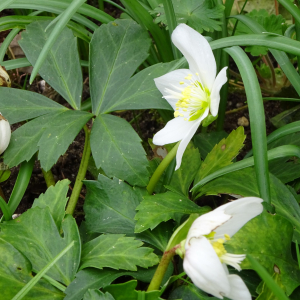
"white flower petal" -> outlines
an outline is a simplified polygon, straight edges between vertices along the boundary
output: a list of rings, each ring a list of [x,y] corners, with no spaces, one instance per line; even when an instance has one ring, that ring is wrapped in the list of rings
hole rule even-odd
[[[5,151],[9,144],[11,136],[11,130],[9,122],[0,114],[0,154],[1,154]]]
[[[215,116],[218,114],[220,99],[220,90],[222,87],[227,81],[227,74],[226,76],[227,67],[224,67],[218,74],[214,81],[213,86],[211,92],[211,96],[210,111],[213,116]]]
[[[232,217],[228,221],[216,229],[215,232],[216,232],[215,239],[222,238],[224,234],[228,234],[231,237],[242,227],[249,221],[253,218],[260,214],[263,210],[262,202],[264,201],[260,198],[254,197],[245,197],[247,198],[242,198],[226,204],[221,206],[214,210],[214,212],[219,211],[223,211],[226,215],[230,215]]]
[[[187,69],[179,69],[174,71],[173,71],[162,76],[154,79],[156,86],[165,98],[173,108],[175,111],[175,105],[179,98],[175,99],[171,99],[169,98],[170,94],[170,90],[175,92],[176,93],[180,93],[181,90],[189,84],[189,81],[184,77],[187,77],[189,73],[191,75],[191,71]],[[182,84],[179,83],[182,82],[186,83],[186,85]]]
[[[195,121],[191,122],[187,121],[185,121],[183,117],[178,117],[169,121],[164,128],[159,131],[154,135],[153,139],[153,143],[156,145],[163,145],[173,143],[183,139],[191,129],[192,128]]]
[[[247,287],[241,278],[237,275],[228,275],[228,279],[230,284],[230,292],[225,296],[229,298],[229,299],[236,300],[251,300],[252,298],[250,293]]]
[[[213,295],[218,298],[222,299],[222,296],[230,293],[230,289],[228,277],[218,257],[209,241],[204,237],[198,238],[193,238],[190,245],[186,251],[183,263],[184,270],[191,279],[196,286],[206,292]]]
[[[205,38],[199,33],[190,27],[184,24],[180,24],[175,29],[172,34],[172,41],[176,47],[180,50],[187,60],[188,61],[190,70],[194,73],[198,73],[201,80],[208,89],[211,90],[216,76],[216,62],[211,48],[209,44]]]
[[[211,232],[216,230],[216,228],[227,222],[231,217],[231,216],[226,214],[222,211],[217,211],[215,210],[208,213],[202,215],[195,220],[189,230],[187,237],[187,244],[191,238],[194,237],[199,237],[201,236],[210,234]]]
[[[182,161],[182,157],[185,150],[188,144],[194,135],[198,128],[202,120],[206,118],[209,112],[209,109],[206,109],[206,110],[200,118],[194,121],[185,121],[192,124],[189,131],[185,133],[187,134],[185,136],[181,141],[176,154],[176,165],[175,172],[180,166]]]

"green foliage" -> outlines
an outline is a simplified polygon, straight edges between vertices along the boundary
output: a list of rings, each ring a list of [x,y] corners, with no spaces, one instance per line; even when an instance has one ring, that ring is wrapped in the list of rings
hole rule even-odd
[[[215,131],[217,132],[211,131],[213,132],[205,133],[201,133],[194,136],[194,145],[198,148],[201,155],[202,159],[205,159],[208,153],[211,152],[215,145],[219,143],[223,138],[227,138],[228,134],[224,131]]]
[[[74,240],[76,244],[61,258],[47,274],[56,280],[68,285],[73,279],[79,266],[81,248],[79,232],[75,221],[69,214],[62,223],[62,230],[64,233],[64,237],[61,237],[57,227],[49,211],[48,207],[43,209],[36,207],[24,213],[17,219],[2,223],[0,226],[1,229],[0,238],[10,243],[25,256],[26,256],[31,263],[34,270],[39,271],[67,246]]]
[[[137,221],[135,229],[135,232],[142,232],[149,228],[154,229],[160,222],[165,222],[171,219],[179,221],[182,216],[186,214],[190,214],[194,213],[203,214],[209,211],[211,209],[207,207],[200,207],[190,200],[184,196],[176,193],[171,192],[167,192],[162,194],[157,194],[153,196],[145,196],[143,201],[141,203],[137,208],[138,211],[135,217]]]
[[[2,87],[0,87],[0,98],[1,112],[9,122],[11,125],[15,123],[34,118],[50,113],[57,113],[62,112],[68,110],[65,107],[39,94],[28,91],[17,89]]]
[[[258,300],[274,299],[278,299],[271,289],[268,287],[267,286],[265,282],[263,282],[261,290],[259,296],[255,299]],[[274,273],[272,277],[274,281],[280,288],[284,290],[284,286],[282,285],[281,278],[280,274],[279,274],[275,272]]]
[[[230,253],[237,253],[249,254],[259,262],[262,266],[266,268],[269,273],[273,274],[274,272],[278,273],[281,281],[285,289],[285,291],[289,296],[295,288],[299,285],[300,276],[300,272],[296,263],[292,257],[291,250],[291,244],[293,233],[293,227],[289,221],[277,215],[271,215],[265,212],[259,216],[251,220],[236,233],[232,239],[225,244],[226,250]],[[252,269],[251,265],[247,258],[241,264],[242,269]],[[280,243],[278,240],[280,237]]]
[[[104,288],[104,291],[107,291],[112,294],[115,300],[137,300],[141,299],[146,300],[161,300],[163,299],[159,298],[161,292],[159,291],[143,292],[145,291],[136,291],[135,289],[137,285],[137,281],[133,280],[125,283],[119,284],[115,284],[108,286]]]
[[[300,112],[300,105],[298,105],[286,110],[272,118],[270,120],[274,126],[278,128],[295,121],[299,120]]]
[[[56,183],[56,185],[48,188],[45,193],[40,195],[33,203],[32,208],[37,207],[44,208],[48,207],[55,223],[56,223],[58,229],[60,229],[65,213],[65,207],[68,200],[67,195],[69,188],[70,181],[66,179]]]
[[[219,4],[214,5],[212,1],[206,0],[172,0],[176,18],[178,23],[184,23],[201,33],[204,31],[215,31],[213,30],[221,31],[221,23],[218,19],[222,17],[224,9],[224,6]],[[160,5],[152,11],[152,15],[156,16],[155,22],[160,23],[167,24],[167,21],[163,5]]]
[[[105,293],[105,294],[98,290],[94,289],[95,290],[88,290],[84,295],[83,300],[114,300],[114,298],[111,294],[107,293]]]
[[[38,143],[39,148],[39,152],[38,157],[40,161],[42,168],[46,171],[50,170],[51,168],[56,162],[61,155],[65,153],[69,146],[82,128],[92,116],[90,113],[82,111],[73,111],[69,110],[53,118],[50,123],[45,130]]]
[[[44,79],[50,85],[75,109],[80,109],[82,92],[82,75],[80,62],[77,47],[77,40],[70,29],[64,28],[59,37],[52,47],[39,71],[39,73]],[[54,27],[53,25],[45,31],[50,21],[38,21],[26,26],[26,31],[22,33],[22,38],[19,42],[27,58],[33,66],[34,66],[38,58]]]
[[[168,299],[171,300],[179,300],[177,299],[186,300],[217,300],[218,298],[209,296],[205,293],[192,284],[188,285],[183,285],[179,287],[178,287],[172,291]],[[224,300],[225,300],[229,299],[225,297]]]
[[[15,248],[11,244],[0,238],[0,283],[1,299],[6,300],[11,300],[33,277],[30,262]],[[60,300],[64,299],[63,293],[58,290],[51,285],[42,278],[29,292],[23,299],[26,300],[38,300],[42,299],[49,300]]]
[[[110,102],[114,95],[121,85],[131,77],[136,70],[147,57],[150,44],[150,40],[146,31],[137,24],[131,20],[116,20],[105,25],[100,26],[94,33],[90,46],[90,76],[91,94],[93,113],[97,115],[107,111],[106,107],[111,106]]]
[[[130,237],[126,237],[120,234],[112,234],[108,235],[102,235],[83,245],[81,264],[81,269],[92,267],[101,269],[105,267],[113,268],[118,270],[121,269],[136,271],[138,266],[147,268],[158,263],[158,257],[153,253],[153,249],[144,247],[141,247],[143,243]]]
[[[177,191],[188,197],[190,185],[194,179],[196,174],[199,169],[201,162],[200,154],[198,149],[194,147],[192,143],[189,143],[183,155],[182,162],[180,168],[174,172],[170,183],[168,187],[173,187]],[[170,147],[165,147],[170,151]]]
[[[257,10],[255,9],[245,15],[249,17],[254,20],[264,28],[266,32],[274,33],[277,34],[282,35],[283,31],[286,27],[285,19],[280,15],[270,14],[264,9]],[[268,48],[260,46],[249,46],[251,47],[246,47],[246,51],[250,52],[252,56],[266,55],[268,52]],[[241,22],[238,23],[236,34],[249,34],[253,33],[251,29],[249,29],[246,25]]]
[[[235,130],[232,131],[226,139],[224,138],[216,145],[210,153],[208,153],[198,172],[196,176],[195,183],[199,182],[202,179],[221,168],[231,164],[233,159],[236,157],[243,146],[244,141],[246,137],[244,134],[244,127],[240,126]]]
[[[113,177],[114,176],[127,181],[133,185],[146,186],[148,182],[148,172],[147,170],[148,162],[146,158],[146,154],[140,142],[140,138],[130,125],[123,119],[110,115],[99,115],[94,122],[91,134],[91,146],[92,152],[97,168],[102,168],[108,177]]]

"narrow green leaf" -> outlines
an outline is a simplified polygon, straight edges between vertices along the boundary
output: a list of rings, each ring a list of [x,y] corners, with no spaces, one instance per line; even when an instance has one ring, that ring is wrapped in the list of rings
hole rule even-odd
[[[291,2],[287,0],[278,0],[279,3],[294,17],[296,21],[300,23],[300,12],[298,7],[296,6]]]
[[[0,281],[1,299],[6,300],[10,300],[29,282],[34,278],[31,272],[32,271],[30,263],[26,257],[9,243],[4,240],[0,237]],[[46,281],[44,279],[40,279],[39,281],[29,292],[22,300],[60,300],[64,299],[64,294],[55,288]]]
[[[43,208],[48,207],[55,223],[60,231],[61,226],[65,213],[65,207],[68,200],[67,194],[69,187],[70,181],[67,179],[55,183],[57,184],[48,188],[45,193],[36,198],[31,208],[38,207]]]
[[[5,9],[15,1],[17,0],[3,0],[1,4],[0,5],[0,12],[4,9]]]
[[[102,168],[108,177],[116,177],[120,179],[128,181],[132,185],[146,186],[148,182],[148,169],[147,171],[148,162],[146,158],[146,154],[140,143],[140,138],[129,124],[125,120],[115,116],[109,115],[99,115],[94,122],[91,134],[91,146],[92,152],[97,168]]]
[[[264,46],[270,48],[280,50],[289,53],[293,54],[298,55],[300,54],[300,50],[299,48],[300,42],[290,39],[286,37],[274,35],[267,33],[262,34],[251,34],[235,36],[228,37],[217,40],[210,42],[212,50],[234,46],[253,46],[251,45]]]
[[[12,299],[13,300],[18,300],[23,299],[26,294],[32,289],[47,271],[53,267],[61,257],[65,255],[74,245],[74,241],[71,242],[71,243],[56,256],[54,257],[52,261],[51,261],[41,270],[37,273],[35,277],[30,280]]]
[[[131,20],[117,20],[106,25],[102,25],[94,34],[90,46],[90,78],[91,94],[93,113],[97,115],[108,110],[105,108],[113,105],[111,101],[119,87],[123,85],[124,81],[128,81],[135,71],[147,57],[150,44],[150,40],[146,31],[137,24]]]
[[[11,167],[17,166],[24,161],[29,161],[38,150],[38,143],[43,133],[54,117],[62,114],[62,112],[57,113],[50,113],[39,117],[26,123],[12,132],[10,143],[4,154],[4,162]]]
[[[5,221],[9,221],[10,220],[12,215],[11,213],[8,205],[2,197],[0,195],[0,207]]]
[[[56,41],[62,32],[65,28],[66,25],[79,8],[86,0],[73,0],[72,2],[65,11],[59,18],[56,25],[55,26],[48,37],[34,65],[30,78],[30,83],[31,85],[38,72],[41,67],[46,59],[48,54],[51,50]],[[74,108],[78,108],[79,107],[73,106]],[[72,103],[73,105],[77,103]],[[62,37],[59,38],[62,39]]]
[[[53,165],[55,164],[59,157],[65,153],[69,146],[83,127],[92,116],[89,112],[69,110],[61,114],[55,116],[47,125],[47,127],[43,134],[38,143],[39,148],[39,152],[38,157],[40,161],[42,168],[46,171],[50,170]]]
[[[119,270],[122,269],[136,271],[138,266],[145,268],[152,266],[158,263],[158,257],[153,253],[153,249],[144,247],[141,247],[143,243],[130,237],[126,237],[120,234],[112,234],[110,235],[102,235],[83,245],[81,264],[80,269],[91,267],[102,269],[103,267],[107,267]]]
[[[171,219],[179,221],[182,216],[188,214],[196,213],[203,214],[209,211],[211,209],[208,207],[200,207],[190,200],[184,196],[176,193],[171,192],[167,192],[162,194],[157,194],[153,196],[145,196],[144,199],[141,203],[137,208],[138,211],[135,217],[137,221],[135,229],[135,232],[139,233],[149,228],[153,229],[162,222],[165,222]]]
[[[62,112],[68,110],[65,107],[37,93],[32,92],[23,90],[3,87],[0,87],[0,100],[1,112],[8,120],[11,125],[25,120],[30,119],[53,112]]]
[[[40,270],[51,261],[59,253],[68,245],[75,240],[75,246],[55,264],[47,273],[50,277],[67,285],[73,280],[78,268],[80,260],[81,244],[78,230],[75,219],[68,215],[62,223],[62,230],[65,236],[62,238],[52,217],[48,208],[43,209],[36,207],[29,210],[16,219],[0,225],[1,229],[0,239],[1,238],[10,243],[24,255],[28,258],[31,263],[34,270]]]
[[[265,117],[263,104],[259,82],[251,61],[242,49],[238,47],[232,47],[225,50],[233,58],[239,69],[244,83],[248,103],[250,120],[252,143],[255,162],[255,168],[261,197],[268,203],[271,203],[269,187],[268,165],[266,136]]]
[[[39,21],[26,26],[26,31],[22,34],[22,38],[19,42],[28,59],[34,67],[37,66],[40,74],[53,88],[65,98],[74,109],[79,109],[81,104],[82,84],[82,75],[77,46],[77,40],[69,29],[65,28],[59,32],[60,36],[59,40],[51,42],[51,46],[47,44],[50,41],[54,28],[50,28],[45,33],[45,29],[49,23],[49,21]],[[38,60],[43,55],[44,56],[41,64]],[[46,52],[44,51],[45,47],[51,47]]]
[[[232,131],[227,138],[222,139],[212,150],[206,157],[199,170],[196,177],[195,182],[197,182],[204,178],[208,175],[226,166],[232,164],[232,160],[236,157],[244,145],[244,142],[246,137],[244,133],[244,127],[240,126],[235,130]]]

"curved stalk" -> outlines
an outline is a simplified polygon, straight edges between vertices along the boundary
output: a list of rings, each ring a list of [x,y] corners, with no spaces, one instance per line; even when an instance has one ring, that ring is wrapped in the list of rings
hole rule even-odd
[[[85,132],[85,144],[81,162],[72,193],[66,210],[66,214],[70,214],[73,215],[82,187],[83,184],[82,181],[85,177],[88,165],[89,158],[91,153],[90,140],[90,131],[87,127],[86,124],[83,128]]]
[[[46,172],[43,168],[42,171],[44,178],[46,182],[47,187],[49,188],[51,186],[55,186],[55,180],[51,171],[52,170],[47,171]]]
[[[148,193],[151,194],[153,193],[155,187],[158,182],[164,171],[172,161],[175,156],[176,156],[177,150],[181,141],[179,141],[166,156],[162,161],[153,174],[148,184],[147,189]]]
[[[177,245],[168,251],[165,251],[159,264],[153,277],[147,290],[147,292],[157,290],[159,290],[161,283],[169,265],[169,264],[176,253],[176,249],[182,246],[179,244]]]

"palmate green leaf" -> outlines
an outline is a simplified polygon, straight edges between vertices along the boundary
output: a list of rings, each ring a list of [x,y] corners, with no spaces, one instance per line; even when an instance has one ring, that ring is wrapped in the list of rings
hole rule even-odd
[[[297,105],[280,113],[274,117],[270,119],[270,120],[274,126],[278,128],[288,124],[294,121],[295,121],[299,120],[300,112],[300,105]]]
[[[289,296],[295,288],[299,286],[300,278],[300,272],[296,262],[292,257],[291,250],[291,242],[293,234],[293,227],[289,221],[277,215],[271,215],[264,211],[261,215],[253,219],[239,230],[230,241],[226,242],[225,247],[229,253],[236,253],[251,254],[262,266],[266,268],[268,272],[272,274],[275,272],[280,273],[280,278],[282,283],[285,288],[285,291]],[[246,258],[240,266],[244,269],[252,268],[250,263]]]
[[[194,136],[194,144],[199,150],[202,159],[205,159],[208,153],[211,152],[215,145],[219,143],[223,138],[227,138],[228,134],[224,131],[216,131],[218,132],[212,131],[214,132],[205,133],[201,133]]]
[[[130,125],[124,119],[110,115],[99,115],[94,122],[91,134],[91,146],[92,152],[97,168],[102,168],[108,177],[116,177],[127,181],[132,185],[146,186],[148,183],[148,169],[147,171],[148,161],[146,158],[146,154],[140,142],[141,141],[139,137]]]
[[[115,298],[110,294],[108,292],[106,293],[105,294],[98,290],[94,289],[95,290],[88,290],[84,295],[83,300],[114,300]]]
[[[188,214],[197,213],[201,215],[209,211],[211,209],[208,207],[200,207],[190,200],[184,196],[176,193],[171,192],[167,192],[162,194],[158,194],[151,196],[144,197],[144,199],[141,203],[137,208],[138,211],[135,217],[137,221],[135,229],[136,233],[142,232],[149,228],[154,229],[159,223],[169,221],[167,220],[173,219],[178,221],[183,215]]]
[[[111,269],[105,268],[101,270],[93,268],[87,268],[80,271],[76,274],[76,277],[73,282],[69,285],[65,291],[67,297],[63,300],[81,300],[86,292],[90,289],[99,289],[105,287],[109,285],[116,279],[120,277],[125,275],[133,277],[140,281],[149,283],[151,280],[156,270],[156,266],[147,269],[141,268],[134,272],[132,271],[122,271]],[[172,272],[172,268],[167,271],[163,281],[165,282],[168,279]]]
[[[147,58],[150,45],[150,40],[146,31],[138,24],[131,20],[116,20],[105,25],[100,26],[94,33],[90,46],[90,87],[92,103],[92,110],[95,115],[107,111],[106,107],[111,105],[110,101],[120,86],[131,77],[140,64]]]
[[[15,248],[11,244],[0,238],[0,282],[1,300],[11,300],[33,277],[30,262]],[[38,300],[42,299],[47,300],[60,300],[64,299],[64,294],[60,291],[55,288],[43,279],[41,279],[30,291],[30,292],[23,297],[23,300]]]
[[[285,158],[281,158],[279,159],[273,160],[269,162],[269,171],[284,183],[287,183],[292,181],[300,177],[300,166],[299,159],[297,158],[290,158],[292,159]]]
[[[53,87],[74,109],[80,109],[83,83],[82,82],[82,75],[77,46],[77,40],[70,29],[64,28],[60,35],[59,39],[56,41],[49,52],[47,57],[39,70],[39,73],[47,83]],[[45,31],[50,21],[38,21],[26,26],[26,31],[22,33],[22,38],[19,43],[26,56],[32,65],[34,66],[40,54],[54,27],[52,26]]]
[[[259,295],[256,299],[257,300],[275,299],[278,299],[271,289],[267,287],[265,282],[264,281],[262,285],[262,289]],[[275,272],[272,277],[276,284],[283,290],[285,289],[283,285],[282,284],[281,279],[281,275]]]
[[[115,178],[112,180],[100,174],[97,181],[84,181],[87,188],[87,193],[84,205],[85,216],[87,231],[102,233],[123,233],[127,235],[132,235],[134,231],[135,221],[134,223],[135,210],[142,199],[135,191],[134,189],[124,182]]]
[[[45,193],[40,195],[33,203],[32,208],[37,206],[41,208],[48,207],[55,223],[56,223],[58,229],[60,229],[65,213],[65,207],[68,200],[67,194],[69,187],[70,181],[66,179],[65,180],[59,181],[54,185],[56,186],[51,186],[47,189]]]
[[[245,127],[241,126],[232,131],[226,139],[225,138],[220,141],[206,157],[199,170],[197,174],[195,179],[195,183],[199,182],[202,179],[221,168],[231,164],[233,159],[236,157],[243,146],[244,141],[246,137],[244,133],[244,128]]]
[[[136,208],[143,198],[143,193],[141,193],[140,189],[131,187],[127,184],[115,178],[111,180],[100,174],[97,181],[84,181],[87,188],[87,193],[84,206],[85,216],[86,221],[85,224],[84,236],[88,236],[94,233],[102,233],[125,234],[146,242],[153,245],[163,252],[166,247],[167,243],[172,233],[173,229],[172,224],[163,223],[156,227],[153,231],[149,230],[144,231],[143,233],[135,234],[134,231],[136,221],[134,219],[136,212]],[[148,194],[146,190],[141,190],[143,191]]]
[[[54,117],[48,125],[38,143],[39,149],[39,153],[38,157],[40,161],[42,168],[46,171],[50,170],[52,166],[56,163],[60,155],[64,154],[79,132],[87,122],[93,115],[87,112],[81,111],[68,110],[68,111]]]
[[[236,194],[244,197],[253,196],[260,197],[258,189],[256,176],[253,168],[246,168],[220,177],[210,182],[201,188],[201,193],[206,195],[229,194]],[[271,200],[276,209],[276,213],[290,221],[294,225],[296,233],[300,234],[300,210],[298,202],[288,188],[278,179],[270,173],[270,184]]]
[[[29,161],[32,157],[38,150],[38,143],[43,133],[47,127],[50,122],[56,117],[60,116],[64,112],[59,110],[59,112],[43,115],[35,119],[30,121],[22,126],[16,129],[12,134],[11,138],[10,143],[4,154],[4,162],[11,167],[17,166],[24,161]]]
[[[219,4],[213,5],[211,1],[205,0],[197,1],[199,0],[172,0],[173,5],[177,21],[177,23],[185,23],[196,30],[201,33],[204,31],[212,31],[216,30],[220,32],[222,23],[219,20],[222,16],[224,10],[224,6]],[[161,22],[167,25],[167,20],[163,6],[160,5],[152,11],[153,15],[158,16],[155,20],[156,24]]]
[[[67,285],[73,280],[78,268],[80,260],[81,246],[79,234],[75,220],[69,215],[62,221],[62,230],[65,236],[61,237],[58,229],[50,213],[49,208],[43,209],[36,207],[29,210],[16,219],[0,224],[1,231],[0,238],[10,243],[25,256],[26,256],[31,263],[34,270],[39,271],[67,246],[73,241],[75,241],[75,245],[61,258],[47,274],[50,277]]]
[[[149,292],[139,291],[136,290],[137,282],[136,280],[132,280],[121,284],[114,284],[106,287],[102,290],[110,292],[111,293],[115,300],[141,300],[139,299],[148,300],[161,300],[163,299],[159,297],[161,293],[161,291],[153,291]]]
[[[154,78],[156,78],[164,75],[172,70],[174,66],[176,66],[177,62],[173,62],[169,63],[160,63],[149,67],[139,72],[135,75],[125,82],[115,90],[110,102],[105,106],[105,112],[109,112],[118,110],[141,109],[148,109],[153,108],[160,109],[173,110],[171,106],[163,99],[161,94],[155,85]]]
[[[80,269],[91,267],[102,269],[103,267],[107,267],[119,270],[120,269],[136,271],[138,266],[145,268],[152,266],[158,263],[158,257],[153,253],[153,249],[145,247],[141,247],[143,243],[130,237],[126,237],[120,234],[111,234],[109,235],[102,235],[83,245],[81,263]]]
[[[269,32],[274,33],[281,35],[283,34],[282,26],[285,24],[285,19],[280,15],[269,14],[266,9],[262,9],[258,10],[254,9],[249,13],[245,15],[247,16],[254,20],[264,28],[265,32]],[[251,47],[246,47],[246,51],[251,52],[251,55],[255,56],[262,55],[266,55],[268,52],[268,48],[260,46],[249,46]],[[245,25],[241,22],[239,22],[237,26],[236,34],[245,34],[252,33],[252,30],[250,29]]]
[[[65,111],[68,109],[63,106],[39,94],[24,90],[2,87],[0,87],[0,102],[1,112],[9,122],[11,125],[15,123],[30,119],[43,115],[50,113],[56,113]]]

